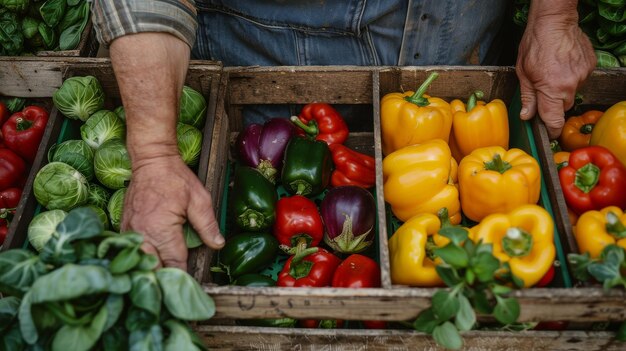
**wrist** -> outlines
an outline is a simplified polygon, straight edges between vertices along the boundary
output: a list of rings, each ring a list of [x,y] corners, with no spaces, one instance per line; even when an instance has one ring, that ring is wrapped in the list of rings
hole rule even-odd
[[[578,16],[577,1],[573,0],[532,0],[529,12],[529,25],[536,21],[539,22],[548,22],[554,24],[573,24],[578,25]]]

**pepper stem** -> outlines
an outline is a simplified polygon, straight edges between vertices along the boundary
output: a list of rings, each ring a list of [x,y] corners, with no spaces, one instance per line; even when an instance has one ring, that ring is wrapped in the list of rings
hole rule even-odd
[[[256,167],[259,172],[272,183],[275,184],[276,181],[277,169],[273,167],[271,161],[267,160],[262,160]]]
[[[409,102],[417,105],[421,107],[428,106],[430,103],[427,98],[423,96],[428,88],[432,83],[438,76],[438,72],[432,72],[413,95],[409,97],[405,97],[405,100]]]
[[[466,111],[469,112],[474,109],[477,103],[477,100],[481,99],[484,97],[484,93],[482,91],[478,90],[474,92],[470,95],[470,96],[467,103]]]
[[[294,255],[290,265],[290,270],[289,274],[295,279],[299,279],[308,276],[314,264],[313,262],[307,261],[302,260],[307,256],[317,252],[320,249],[317,247],[311,247],[303,250]]]
[[[500,154],[496,154],[491,161],[485,162],[484,165],[485,169],[488,170],[496,171],[502,174],[512,168],[511,164],[503,160]]]
[[[581,126],[579,130],[581,134],[591,134],[593,130],[594,126],[594,124],[590,123],[589,124],[585,124],[582,126]]]
[[[21,117],[19,117],[15,119],[16,125],[16,130],[19,131],[24,131],[28,129],[32,126],[33,122],[29,120],[25,119]]]
[[[576,187],[577,187],[586,194],[590,192],[595,186],[599,182],[600,168],[592,163],[588,163],[577,170],[576,173],[574,183]]]
[[[291,116],[291,120],[295,125],[301,129],[308,135],[312,137],[316,137],[319,133],[319,129],[317,124],[316,121],[312,120],[307,123],[309,124],[305,124],[296,116]]]
[[[295,235],[291,237],[291,247],[286,245],[280,245],[280,249],[289,255],[296,255],[301,252],[305,250],[311,243],[313,239],[309,234],[304,233],[300,233]]]
[[[617,239],[626,238],[626,227],[620,220],[617,214],[613,212],[608,212],[606,215],[606,231]]]
[[[291,189],[295,190],[296,194],[299,195],[305,196],[311,193],[312,191],[312,186],[308,182],[301,180],[298,180],[294,181],[289,184],[291,188]]]
[[[238,218],[239,225],[243,228],[247,228],[253,230],[260,228],[264,224],[265,220],[265,216],[259,212],[252,209],[246,209]]]
[[[502,247],[506,254],[510,257],[523,257],[529,254],[533,244],[532,235],[520,228],[516,227],[512,227],[507,229],[505,236],[502,239]]]

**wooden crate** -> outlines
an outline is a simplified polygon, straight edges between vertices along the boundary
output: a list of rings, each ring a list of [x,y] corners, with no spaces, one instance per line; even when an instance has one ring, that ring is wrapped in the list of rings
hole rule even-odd
[[[380,210],[384,205],[382,194],[382,176],[380,140],[379,101],[384,94],[395,89],[411,90],[432,71],[437,70],[440,74],[429,90],[429,94],[449,99],[468,96],[475,89],[482,89],[488,99],[501,98],[510,104],[516,90],[517,80],[513,69],[506,67],[441,67],[375,68],[330,66],[326,67],[272,67],[228,68],[224,69],[223,88],[224,109],[218,108],[215,121],[206,184],[213,195],[215,208],[219,212],[226,202],[222,198],[230,144],[234,137],[243,127],[242,110],[246,105],[263,104],[303,104],[319,100],[335,105],[351,104],[372,106],[373,120],[363,116],[372,126],[372,132],[358,133],[355,137],[374,141],[374,152],[377,163],[377,184],[379,216],[379,254],[382,288],[372,289],[298,288],[256,288],[221,286],[212,283],[207,264],[212,260],[213,253],[209,248],[200,254],[192,272],[199,281],[203,282],[205,291],[216,300],[218,319],[278,318],[282,317],[305,318],[338,318],[352,320],[392,320],[401,321],[414,319],[421,311],[430,306],[430,299],[435,289],[400,287],[392,286],[389,275],[386,218]],[[548,320],[564,320],[585,322],[598,321],[620,321],[626,318],[626,295],[623,290],[605,292],[600,289],[538,288],[514,292],[521,305],[520,322]]]
[[[554,213],[559,231],[564,239],[567,252],[578,253],[578,248],[568,214],[567,206],[559,179],[557,167],[553,160],[553,154],[550,143],[551,142],[544,124],[539,118],[534,118],[533,130],[537,143],[537,148],[541,154],[542,166],[544,170],[544,176],[550,189],[551,201],[554,207]],[[582,103],[576,108],[577,112],[570,112],[566,118],[572,115],[578,115],[583,112],[592,109],[606,110],[615,103],[626,100],[626,69],[598,69],[593,72],[584,85],[578,92],[582,97]],[[575,285],[589,285],[583,282],[575,281]]]
[[[12,90],[20,96],[29,97],[43,96],[50,98],[66,77],[92,75],[99,79],[107,98],[105,108],[112,109],[121,104],[118,88],[110,61],[106,59],[91,59],[77,58],[65,60],[45,60],[34,58],[23,61],[13,61],[4,57],[0,62],[0,77],[12,83]],[[23,194],[10,227],[3,249],[22,247],[28,245],[27,230],[30,221],[41,209],[33,194],[33,182],[37,171],[47,164],[47,153],[51,146],[66,140],[72,136],[80,138],[79,127],[81,123],[65,118],[56,108],[52,108],[44,136],[24,188]],[[204,136],[200,158],[205,161],[200,163],[197,172],[200,179],[205,179],[207,171],[210,136],[212,132],[213,117],[217,102],[217,94],[222,67],[217,63],[211,62],[200,63],[194,62],[188,70],[186,84],[199,91],[207,99],[207,120],[203,129]],[[3,86],[0,90],[1,95],[8,93]],[[193,256],[196,249],[189,252]]]

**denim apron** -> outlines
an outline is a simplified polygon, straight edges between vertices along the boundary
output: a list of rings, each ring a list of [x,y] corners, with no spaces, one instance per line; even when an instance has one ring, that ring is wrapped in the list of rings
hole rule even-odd
[[[226,66],[325,65],[400,65],[404,66],[490,64],[487,53],[501,25],[507,2],[501,0],[279,0],[195,0],[198,11],[198,30],[196,42],[192,52],[193,58],[221,61]],[[248,122],[255,121],[255,117],[246,118]]]

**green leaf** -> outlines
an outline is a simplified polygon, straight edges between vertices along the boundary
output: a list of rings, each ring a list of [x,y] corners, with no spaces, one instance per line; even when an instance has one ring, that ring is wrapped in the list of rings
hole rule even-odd
[[[185,223],[183,226],[183,233],[185,241],[187,248],[195,248],[203,245],[203,243],[198,234],[189,223]]]
[[[72,264],[68,264],[59,268],[52,272],[39,278],[33,285],[29,293],[33,304],[45,302],[69,300],[83,296],[108,292],[113,281],[113,278],[109,271],[99,266],[81,266]]]
[[[567,257],[569,263],[572,268],[572,273],[575,278],[581,281],[586,281],[590,279],[590,275],[588,271],[588,267],[591,262],[590,256],[587,251],[584,255],[571,253]]]
[[[496,296],[496,300],[497,302],[493,312],[494,317],[500,322],[504,324],[512,324],[516,322],[519,316],[520,312],[520,307],[518,301],[514,298],[503,298],[497,295]]]
[[[456,268],[463,268],[467,267],[469,259],[466,251],[462,248],[452,243],[451,243],[442,248],[438,248],[433,250],[435,255],[439,257],[446,263]]]
[[[132,232],[127,232],[114,235],[105,239],[98,245],[97,254],[98,258],[104,258],[109,252],[112,248],[123,249],[129,247],[135,246],[139,246],[143,242],[143,238],[141,234],[136,233]]]
[[[60,236],[68,237],[70,241],[81,239],[88,239],[100,235],[105,230],[97,214],[92,210],[86,207],[82,207],[71,210],[61,223],[57,226],[56,231]]]
[[[19,321],[21,334],[25,341],[29,344],[34,344],[38,341],[39,336],[31,311],[31,290],[23,296],[18,313],[18,317]]]
[[[457,272],[455,269],[442,265],[437,265],[435,268],[439,276],[446,285],[451,287],[456,285],[462,281]]]
[[[27,250],[21,249],[13,249],[4,252],[0,252],[0,292],[20,296],[29,290],[34,282],[41,276],[47,272],[47,268],[40,260],[38,256]]]
[[[61,327],[55,335],[52,345],[52,351],[65,351],[69,350],[78,351],[89,351],[94,346],[101,336],[107,321],[107,315],[108,311],[105,305],[99,311],[90,324],[77,326],[73,325],[65,325]]]
[[[496,271],[500,266],[500,261],[489,252],[482,251],[480,252],[477,251],[477,255],[470,259],[470,266],[472,270],[476,275],[477,279],[481,282],[488,282],[494,280],[494,275]]]
[[[108,290],[110,293],[117,294],[121,295],[130,292],[132,285],[130,277],[126,274],[120,274],[116,275],[113,275]]]
[[[443,236],[449,239],[458,246],[461,246],[462,243],[468,239],[468,230],[461,227],[457,227],[453,226],[454,227],[446,227],[439,230],[438,233]]]
[[[170,334],[164,344],[164,351],[176,351],[183,350],[198,351],[207,349],[202,345],[197,345],[196,343],[199,339],[195,337],[193,332],[184,324],[172,319],[170,319],[164,323],[165,327],[169,330]]]
[[[131,305],[127,313],[126,319],[124,324],[126,328],[129,332],[132,332],[146,329],[159,322],[159,316],[156,316],[152,313],[141,308]]]
[[[484,314],[491,314],[493,310],[492,306],[485,291],[481,290],[474,290],[470,298],[473,304],[478,312]]]
[[[454,325],[450,322],[446,322],[441,325],[436,327],[433,332],[433,337],[437,344],[442,346],[448,349],[459,350],[463,345],[463,341],[458,331]]]
[[[67,4],[67,0],[47,0],[40,8],[40,13],[42,18],[47,25],[51,27],[55,27],[59,23],[63,17],[65,13]]]
[[[110,268],[111,273],[116,274],[120,274],[128,272],[134,268],[140,263],[141,259],[141,255],[139,252],[140,249],[138,245],[134,247],[128,247],[120,251],[116,257],[111,261]]]
[[[8,330],[3,331],[2,336],[0,339],[0,350],[4,351],[23,350],[26,348],[26,344],[22,337],[22,335],[18,324],[14,324],[7,329]]]
[[[127,332],[124,327],[120,325],[116,325],[104,333],[102,337],[102,341],[103,351],[110,351],[127,350],[129,349],[128,342],[129,336]]]
[[[432,296],[432,307],[434,314],[439,321],[444,321],[449,320],[456,315],[459,310],[460,306],[459,300],[456,293],[454,294],[448,291],[444,290],[439,290]]]
[[[155,274],[152,272],[133,272],[131,275],[132,287],[130,294],[130,299],[134,305],[150,312],[156,316],[160,316],[161,311],[162,295]]]
[[[14,296],[8,296],[0,299],[0,331],[7,329],[12,323],[17,315],[19,308],[20,303],[20,299]]]
[[[108,330],[115,325],[124,310],[124,298],[122,295],[114,294],[110,294],[107,298],[105,303],[105,307],[107,311],[107,318],[103,328],[103,332]]]
[[[159,261],[157,257],[157,256],[150,254],[142,254],[141,260],[138,265],[137,264],[136,270],[141,271],[151,271],[155,269],[158,265]]]
[[[429,334],[433,334],[432,333],[434,329],[440,322],[435,316],[432,308],[428,308],[421,312],[413,323],[413,328],[417,331],[424,332]]]
[[[477,247],[476,245],[473,241],[469,240],[468,240],[464,242],[463,247],[464,249],[467,253],[469,257],[475,256]]]
[[[510,293],[513,290],[510,287],[502,285],[494,284],[492,288],[492,293],[497,295],[501,295]]]
[[[169,312],[175,317],[179,319],[196,321],[209,319],[215,314],[215,306],[212,298],[203,291],[198,282],[185,272],[176,268],[163,268],[156,271],[156,276],[163,293],[164,302]]]
[[[612,265],[608,263],[604,263],[594,262],[589,265],[588,268],[589,273],[597,280],[601,282],[618,278],[621,276],[619,266]]]
[[[474,311],[468,299],[462,294],[458,295],[459,305],[459,310],[456,315],[455,320],[455,325],[459,331],[470,331],[476,322],[476,316]]]
[[[137,330],[130,333],[129,340],[129,351],[159,351],[163,350],[163,335],[161,327],[156,324],[149,328]]]

